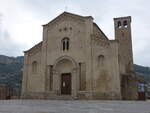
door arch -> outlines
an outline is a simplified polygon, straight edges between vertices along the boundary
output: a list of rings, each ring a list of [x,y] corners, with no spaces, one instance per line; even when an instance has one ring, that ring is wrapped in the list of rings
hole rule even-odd
[[[53,79],[55,82],[53,83],[54,89],[57,93],[61,95],[62,93],[62,95],[67,94],[69,94],[73,96],[77,95],[78,85],[77,87],[78,81],[78,77],[79,77],[77,64],[76,63],[74,59],[68,56],[61,56],[63,57],[59,57],[58,60],[57,58],[54,64],[54,69],[55,73],[54,74]]]

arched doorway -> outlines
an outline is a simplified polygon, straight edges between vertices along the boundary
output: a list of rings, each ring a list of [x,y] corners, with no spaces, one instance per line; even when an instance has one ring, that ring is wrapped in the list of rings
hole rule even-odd
[[[78,70],[76,63],[71,57],[67,56],[63,56],[59,58],[58,58],[55,63],[54,66],[55,73],[54,74],[53,78],[54,82],[53,84],[54,88],[53,89],[58,93],[56,94],[65,95],[70,95],[75,96],[77,93],[78,85],[77,87],[78,77],[78,73],[77,68]]]

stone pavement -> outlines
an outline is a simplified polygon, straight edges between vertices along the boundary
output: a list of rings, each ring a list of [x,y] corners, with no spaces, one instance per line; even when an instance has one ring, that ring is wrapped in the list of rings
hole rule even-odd
[[[61,100],[0,100],[0,113],[150,113],[150,101],[108,101],[92,100],[86,101],[88,100],[65,100],[67,101]]]

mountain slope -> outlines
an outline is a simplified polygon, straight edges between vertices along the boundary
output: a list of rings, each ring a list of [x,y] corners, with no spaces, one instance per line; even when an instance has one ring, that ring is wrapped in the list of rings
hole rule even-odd
[[[143,76],[146,82],[150,82],[150,67],[146,67],[138,65],[135,64],[134,67],[134,69],[137,74],[138,75]]]
[[[22,76],[23,60],[23,56],[17,57],[10,57],[2,55],[0,55],[0,84],[5,84],[10,87],[13,88],[15,88],[20,89],[21,87]]]
[[[12,88],[22,89],[21,88],[22,75],[23,61],[24,57],[22,56],[16,57],[12,57],[1,55],[0,56],[0,84],[5,84]],[[138,65],[135,64],[134,67],[135,72],[139,74],[139,75],[144,77],[145,81],[150,82],[150,68],[148,67],[146,67]]]

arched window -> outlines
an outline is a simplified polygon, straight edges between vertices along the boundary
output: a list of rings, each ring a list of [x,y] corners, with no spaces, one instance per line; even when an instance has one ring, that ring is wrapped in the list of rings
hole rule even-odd
[[[104,66],[104,56],[103,55],[99,55],[98,58],[98,67],[100,67]]]
[[[33,74],[37,73],[37,62],[35,61],[33,61],[32,66],[32,73],[35,73]]]
[[[127,27],[127,21],[124,21],[123,24],[124,27]]]
[[[66,37],[62,39],[62,47],[63,51],[68,50],[69,50],[69,45],[70,47],[69,42],[69,38]]]
[[[122,26],[120,21],[118,21],[117,26],[119,28],[123,27]]]

